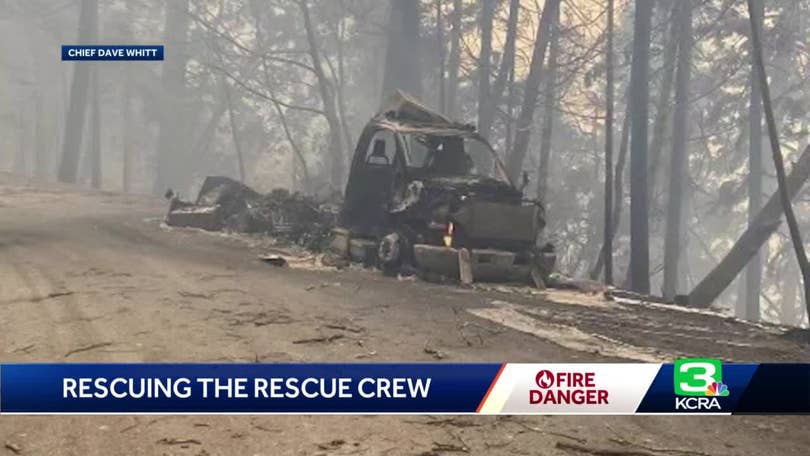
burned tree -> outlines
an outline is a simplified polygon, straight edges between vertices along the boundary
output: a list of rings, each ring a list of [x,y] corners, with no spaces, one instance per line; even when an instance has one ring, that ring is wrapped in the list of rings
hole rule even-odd
[[[62,157],[58,172],[59,181],[70,183],[76,183],[78,170],[88,97],[88,89],[90,82],[90,66],[85,62],[75,62],[74,71],[70,92],[70,99],[65,124]],[[79,35],[78,40],[79,44],[96,44],[98,33],[98,0],[82,0],[79,23]]]
[[[546,0],[536,34],[529,72],[525,82],[524,96],[517,122],[513,147],[509,154],[506,166],[508,174],[513,181],[517,179],[521,171],[528,149],[531,133],[531,127],[539,93],[539,87],[542,80],[542,69],[550,37],[551,23],[556,14],[556,10],[560,7],[560,0]]]
[[[560,8],[557,8],[551,27],[551,37],[544,93],[544,104],[543,121],[540,138],[537,183],[537,196],[543,201],[548,202],[547,190],[554,121],[556,113],[556,91],[560,42]]]
[[[131,72],[126,66],[122,66],[121,71],[121,78],[122,82],[120,106],[122,155],[122,167],[121,171],[122,183],[121,187],[124,192],[130,192],[132,189],[133,159],[133,129],[132,125],[133,119],[132,112],[133,80]],[[132,29],[131,24],[126,24],[123,28],[123,34],[127,42],[132,40]],[[129,12],[132,6],[132,0],[126,0],[124,3],[125,10]]]
[[[319,91],[323,105],[323,109],[329,128],[329,153],[331,161],[331,171],[330,176],[333,189],[339,189],[343,183],[345,172],[345,160],[341,136],[341,124],[336,105],[333,85],[326,75],[324,71],[319,48],[311,18],[307,0],[299,0],[299,4],[304,21],[309,53],[312,62],[312,69],[317,78]]]
[[[631,247],[629,276],[631,289],[641,293],[650,293],[649,262],[649,192],[647,180],[648,116],[649,84],[649,63],[651,24],[653,5],[652,0],[636,0],[630,89],[631,123],[631,158],[630,162],[631,202],[630,206],[631,218]]]
[[[444,41],[444,25],[443,4],[442,0],[435,0],[436,16],[436,40],[438,47],[439,54],[438,75],[438,105],[441,112],[447,112],[446,84],[445,78],[446,64],[446,47]]]
[[[749,164],[748,183],[748,223],[750,227],[762,206],[763,159],[762,154],[762,97],[759,82],[757,66],[754,57],[753,40],[749,40],[751,56],[750,61],[750,93],[748,117]],[[758,320],[760,315],[760,296],[762,277],[762,251],[758,251],[749,262],[745,272],[745,297],[739,300],[740,316],[747,320]],[[764,5],[762,0],[758,0],[753,4],[757,11],[757,28],[761,30],[764,14]]]
[[[655,104],[656,113],[652,123],[652,128],[648,150],[648,184],[650,191],[651,204],[657,205],[656,197],[658,193],[664,186],[659,186],[659,179],[667,177],[665,172],[661,170],[661,166],[664,146],[671,126],[670,121],[673,103],[672,94],[677,64],[678,38],[678,13],[680,9],[681,1],[671,2],[672,6],[668,12],[670,26],[664,41],[664,47],[661,66],[657,71],[662,73],[658,95]]]
[[[791,203],[792,198],[788,188],[779,138],[772,106],[768,82],[765,70],[760,35],[762,29],[758,26],[763,22],[755,5],[755,0],[748,0],[748,8],[751,27],[751,35],[753,52],[766,120],[774,165],[777,177],[778,191],[790,234],[799,267],[802,274],[806,306],[810,306],[810,267],[799,227]]]
[[[242,149],[237,122],[235,118],[233,98],[229,84],[223,80],[223,90],[225,95],[227,107],[229,126],[237,159],[237,165],[240,183],[246,183],[245,167]]]
[[[688,297],[688,305],[695,307],[708,307],[728,286],[746,265],[751,258],[777,229],[781,223],[781,218],[784,208],[781,202],[782,192],[780,187],[768,200],[754,220],[740,236],[729,252],[701,281],[690,293]],[[807,147],[792,168],[790,175],[784,179],[784,188],[788,202],[794,198],[810,175],[810,147]]]
[[[385,62],[385,70],[383,80],[383,90],[381,96],[383,101],[397,90],[402,90],[420,98],[422,94],[419,31],[419,3],[411,0],[391,0],[391,9],[388,26],[388,38]]]
[[[90,126],[91,136],[89,157],[91,174],[91,186],[97,189],[101,189],[101,131],[100,98],[99,70],[98,65],[94,63],[91,69],[91,87],[92,89],[90,115]]]
[[[185,107],[187,51],[186,45],[190,19],[187,0],[169,1],[165,2],[166,12],[164,28],[164,41],[168,49],[161,76],[161,94],[159,99],[160,117],[160,129],[158,134],[156,178],[153,189],[157,193],[161,193],[169,186],[185,189],[191,174],[185,161],[186,149],[183,133],[185,122]]]
[[[453,13],[451,19],[452,25],[450,39],[450,48],[447,65],[448,69],[447,88],[446,113],[454,118],[458,116],[457,100],[457,96],[459,80],[460,58],[460,52],[461,24],[463,12],[461,0],[453,0]]]
[[[688,137],[689,83],[691,69],[692,27],[692,7],[689,0],[683,0],[679,4],[676,20],[677,20],[678,54],[676,81],[676,103],[673,128],[673,140],[670,164],[670,173],[664,255],[664,268],[663,297],[672,300],[682,284],[679,266],[681,259],[683,215],[684,183],[687,172],[688,156],[687,141]]]
[[[604,284],[613,285],[613,232],[612,228],[613,194],[613,143],[614,99],[613,50],[614,14],[614,0],[608,0],[607,9],[607,18],[606,61],[606,104],[605,127],[605,186],[603,240],[604,270]]]
[[[488,134],[491,113],[489,109],[491,93],[490,83],[491,73],[492,47],[492,31],[496,5],[495,0],[482,0],[479,20],[480,38],[480,50],[478,58],[478,131],[487,138]],[[488,123],[484,129],[484,122]]]

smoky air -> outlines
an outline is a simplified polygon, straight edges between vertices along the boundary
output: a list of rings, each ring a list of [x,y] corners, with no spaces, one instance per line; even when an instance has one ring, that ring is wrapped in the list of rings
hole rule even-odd
[[[0,345],[4,363],[468,363],[667,363],[683,357],[766,363],[807,361],[810,269],[806,253],[810,228],[810,115],[810,0],[59,0],[0,0]],[[805,454],[810,442],[802,416],[719,419],[709,424],[658,416],[586,418],[439,416],[121,416],[0,419],[7,451],[20,454],[272,454],[309,453],[520,454],[588,453]],[[79,404],[85,395],[181,397],[203,387],[175,376],[146,382],[74,374],[55,390]],[[519,400],[550,401],[625,403],[625,396],[573,379],[550,394],[529,375]],[[429,383],[352,383],[349,394],[436,399],[441,379]],[[297,383],[298,394],[341,395],[341,384]],[[717,412],[714,401],[686,397],[677,404],[685,412]],[[290,386],[269,381],[258,388],[261,395],[292,394]],[[743,392],[729,386],[730,399],[718,399],[722,414]],[[495,388],[487,401],[494,411],[508,399]],[[243,394],[254,396],[257,385],[247,381]],[[335,366],[330,378],[350,377]],[[238,393],[234,382],[220,396]]]

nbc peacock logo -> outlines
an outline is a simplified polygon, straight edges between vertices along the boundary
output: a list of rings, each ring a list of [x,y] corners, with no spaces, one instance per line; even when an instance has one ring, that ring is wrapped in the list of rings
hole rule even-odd
[[[707,389],[705,395],[708,396],[729,396],[729,391],[727,385],[721,382],[717,382],[715,381],[710,384]]]

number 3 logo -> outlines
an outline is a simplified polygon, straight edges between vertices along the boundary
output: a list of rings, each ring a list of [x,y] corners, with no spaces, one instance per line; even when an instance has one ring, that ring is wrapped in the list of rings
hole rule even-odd
[[[720,361],[715,359],[692,358],[688,359],[677,360],[674,365],[674,390],[677,395],[688,396],[705,396],[708,387],[714,382],[722,383],[722,365]]]

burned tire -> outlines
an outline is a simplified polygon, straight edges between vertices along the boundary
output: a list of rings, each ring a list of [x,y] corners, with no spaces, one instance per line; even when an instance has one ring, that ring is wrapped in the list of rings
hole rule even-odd
[[[380,269],[387,275],[395,275],[400,269],[408,260],[410,256],[408,250],[410,247],[406,237],[398,233],[394,232],[383,237],[378,244],[377,255],[377,262]]]

